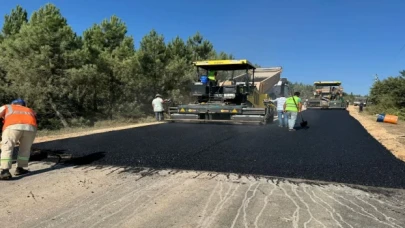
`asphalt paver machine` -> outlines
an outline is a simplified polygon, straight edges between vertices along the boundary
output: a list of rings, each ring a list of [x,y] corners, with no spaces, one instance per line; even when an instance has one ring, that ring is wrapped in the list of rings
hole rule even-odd
[[[318,81],[313,83],[315,88],[312,98],[308,99],[307,109],[338,109],[345,110],[347,109],[347,105],[343,97],[343,89],[340,81]]]
[[[204,122],[252,123],[265,124],[273,122],[276,108],[270,100],[280,93],[288,93],[287,79],[280,79],[282,67],[268,68],[257,68],[251,64],[248,60],[209,60],[207,61],[198,61],[193,63],[196,69],[197,76],[195,81],[191,86],[191,95],[194,99],[194,103],[184,104],[169,108],[169,122]],[[215,81],[209,79],[216,75]],[[255,77],[256,72],[259,76]]]

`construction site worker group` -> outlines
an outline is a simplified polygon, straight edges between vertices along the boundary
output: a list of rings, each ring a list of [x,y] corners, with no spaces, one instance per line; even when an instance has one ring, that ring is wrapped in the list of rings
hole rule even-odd
[[[18,99],[11,102],[11,104],[0,106],[0,117],[4,119],[4,122],[2,130],[1,151],[1,167],[0,180],[6,180],[12,178],[10,171],[13,161],[13,152],[18,143],[19,148],[17,160],[17,166],[14,174],[17,176],[30,172],[24,168],[28,167],[28,164],[30,156],[31,147],[36,136],[37,128],[37,124],[36,113],[31,109],[27,107],[25,101],[21,99]]]
[[[302,101],[300,97],[300,93],[299,92],[295,92],[293,96],[287,98],[282,95],[280,95],[277,99],[271,101],[273,102],[277,102],[277,111],[279,123],[279,127],[288,127],[290,132],[291,131],[295,131],[294,127],[297,119],[298,113],[302,111]]]
[[[4,119],[4,122],[2,130],[1,151],[1,165],[0,180],[12,179],[11,171],[13,160],[13,152],[18,143],[19,148],[17,160],[17,166],[14,174],[17,176],[30,172],[27,169],[30,156],[31,148],[37,133],[37,122],[36,113],[30,108],[26,107],[25,101],[21,99],[17,99],[6,105],[0,106],[0,117]],[[298,114],[302,109],[302,103],[299,92],[295,92],[294,96],[286,98],[282,96],[273,101],[277,101],[277,108],[280,128],[288,125],[289,131],[294,131],[294,127]],[[165,102],[160,94],[156,94],[152,104],[157,122],[158,121],[162,121],[164,109],[163,104]]]

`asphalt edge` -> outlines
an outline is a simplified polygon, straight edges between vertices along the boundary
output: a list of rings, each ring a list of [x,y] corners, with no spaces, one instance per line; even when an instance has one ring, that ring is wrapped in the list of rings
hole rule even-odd
[[[34,144],[36,143],[40,143],[45,142],[54,141],[63,139],[80,137],[90,135],[110,132],[123,130],[148,126],[162,124],[166,123],[164,122],[152,122],[148,123],[144,123],[134,124],[126,126],[116,127],[105,128],[94,130],[80,132],[74,133],[70,133],[53,136],[43,136],[39,137],[34,140]]]
[[[393,146],[388,146],[386,141],[384,140],[380,140],[373,131],[364,126],[363,122],[358,118],[358,115],[355,115],[352,113],[356,111],[354,110],[348,110],[349,115],[361,125],[366,132],[370,135],[378,142],[387,150],[389,151],[391,155],[392,155],[397,159],[402,162],[405,162],[405,155],[401,154],[404,153],[405,153],[405,151],[401,151],[397,152],[398,151],[393,151],[393,150],[389,148]],[[388,132],[386,132],[386,134],[394,138],[396,137]]]

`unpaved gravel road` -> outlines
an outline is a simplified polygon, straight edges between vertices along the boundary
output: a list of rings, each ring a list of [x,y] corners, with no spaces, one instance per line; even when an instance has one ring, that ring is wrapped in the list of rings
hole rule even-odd
[[[40,159],[30,163],[31,175],[0,183],[0,222],[5,227],[247,227],[405,227],[405,198],[403,165],[374,141],[347,113],[331,112],[304,113],[312,128],[291,133],[273,126],[263,128],[234,126],[191,125],[159,125],[39,144],[34,146],[43,152],[50,151],[74,155],[73,159],[64,158],[61,164],[55,165],[55,158]],[[333,117],[340,117],[340,122],[333,122],[329,127],[340,127],[335,138],[330,138],[323,123]],[[347,129],[354,130],[347,137],[356,137],[347,143],[360,140],[364,145],[349,146],[344,143],[348,138],[338,134]],[[191,140],[202,134],[206,135],[184,145],[177,143],[175,139]],[[289,136],[297,145],[277,142]],[[309,146],[303,143],[318,138],[322,139]],[[232,132],[242,136],[232,136]]]
[[[163,170],[153,171],[146,169],[138,173],[130,173],[116,167],[88,167],[76,168],[71,167],[52,170],[38,175],[34,175],[12,182],[1,182],[0,217],[3,227],[176,227],[405,227],[405,194],[403,190],[386,190],[379,188],[370,188],[366,191],[338,184],[323,184],[298,181],[294,182],[275,178],[245,176],[188,171]],[[44,169],[47,164],[33,164],[31,169]]]

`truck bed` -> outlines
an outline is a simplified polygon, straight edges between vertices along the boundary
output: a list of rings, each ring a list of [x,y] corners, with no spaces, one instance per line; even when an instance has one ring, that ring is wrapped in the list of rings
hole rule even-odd
[[[280,67],[274,67],[270,68],[256,68],[254,76],[255,76],[254,80],[254,84],[257,88],[259,93],[261,94],[265,94],[270,92],[274,85],[280,80],[281,76],[282,68]],[[244,74],[242,74],[235,77],[234,76],[234,80],[237,82],[241,82],[245,81],[244,78],[248,75]],[[224,84],[225,85],[231,82],[225,81]],[[249,73],[249,77],[251,77],[251,73]]]

